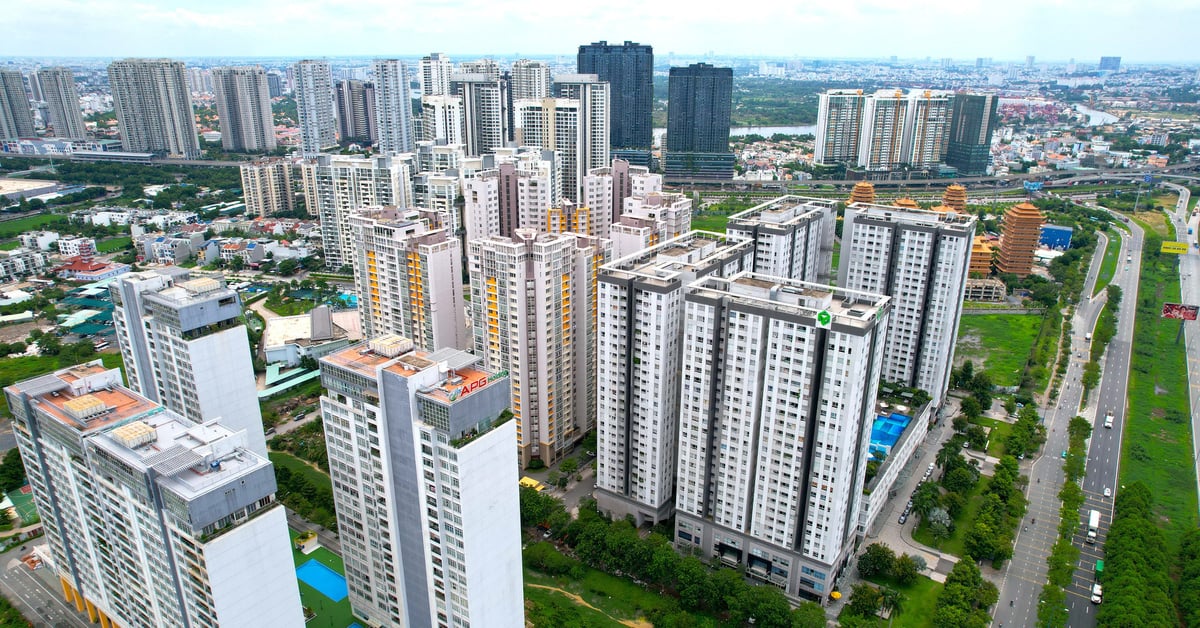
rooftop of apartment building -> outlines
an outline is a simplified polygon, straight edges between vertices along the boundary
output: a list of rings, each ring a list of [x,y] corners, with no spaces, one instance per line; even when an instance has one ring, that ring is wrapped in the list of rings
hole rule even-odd
[[[498,379],[498,375],[475,367],[480,358],[467,352],[452,348],[441,349],[431,353],[414,349],[413,340],[390,334],[378,337],[368,342],[341,349],[323,357],[322,361],[374,380],[380,370],[408,378],[432,368],[438,369],[440,376],[437,384],[424,386],[417,391],[424,396],[447,404]]]
[[[753,249],[751,241],[731,238],[723,234],[695,230],[603,266],[601,272],[608,275],[621,274],[637,275],[643,278],[669,280],[690,269],[708,266],[710,262],[735,247],[740,248]]]
[[[730,216],[729,221],[731,227],[735,227],[743,221],[754,221],[775,224],[783,224],[807,218],[815,212],[829,211],[836,206],[833,200],[787,195],[766,202]]]
[[[106,369],[99,360],[90,362],[14,384],[6,388],[9,393],[29,395],[34,410],[82,434],[91,433],[160,411],[161,406],[122,387],[120,371]]]
[[[180,282],[174,285],[152,293],[147,294],[147,298],[164,301],[181,306],[209,300],[220,297],[227,297],[236,296],[236,292],[226,286],[222,280],[208,277],[201,277]]]
[[[903,221],[908,223],[925,224],[952,230],[961,230],[973,236],[974,230],[974,225],[977,219],[973,214],[948,211],[939,211],[884,205],[864,203],[853,203],[847,208],[855,211],[859,216],[868,216],[876,220],[891,221]]]
[[[887,296],[814,283],[747,272],[742,272],[728,278],[708,277],[690,284],[690,293],[715,298],[726,297],[771,310],[814,317],[820,322],[822,313],[828,313],[828,325],[839,324],[862,329],[873,326],[882,313],[890,308],[891,298]]]

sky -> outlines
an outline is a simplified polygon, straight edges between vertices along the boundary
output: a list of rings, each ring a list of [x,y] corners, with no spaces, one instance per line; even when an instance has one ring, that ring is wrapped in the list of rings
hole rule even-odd
[[[3,0],[4,37],[0,41],[0,56],[164,56],[168,57],[303,56],[411,56],[437,51],[460,57],[475,55],[573,55],[581,42],[629,40],[653,45],[656,55],[770,56],[807,58],[882,57],[1024,60],[1030,54],[1041,60],[1095,62],[1102,55],[1121,56],[1127,62],[1200,62],[1200,47],[1194,45],[1195,30],[1200,24],[1200,0],[831,0],[777,0],[773,2],[732,2],[724,0],[152,0]]]

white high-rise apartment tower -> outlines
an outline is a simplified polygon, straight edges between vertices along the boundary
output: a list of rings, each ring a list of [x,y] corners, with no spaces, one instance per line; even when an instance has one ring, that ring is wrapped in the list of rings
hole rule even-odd
[[[55,137],[73,139],[87,139],[87,134],[73,72],[67,67],[48,67],[39,69],[36,74],[42,93],[48,105],[50,114],[50,122],[53,127]]]
[[[464,182],[464,223],[467,242],[493,235],[511,237],[517,228],[529,228],[546,232],[545,221],[549,210],[561,205],[561,164],[555,151],[525,147],[520,149],[503,149],[494,155],[487,155],[482,158],[483,170]]]
[[[908,110],[909,120],[906,125],[907,133],[907,144],[903,151],[906,163],[915,168],[929,168],[945,162],[949,144],[953,107],[953,93],[925,90],[920,92],[912,91],[909,95],[910,104]]]
[[[600,221],[599,213],[607,214],[608,224],[612,224],[618,221],[625,210],[624,203],[625,199],[633,195],[640,195],[662,191],[662,176],[658,174],[651,174],[646,167],[630,165],[627,160],[613,159],[611,164],[590,169],[581,181],[581,204],[590,208]]]
[[[431,141],[443,140],[450,144],[462,144],[464,118],[462,97],[449,95],[434,95],[421,97],[422,113],[421,140],[426,141]]]
[[[729,278],[706,277],[686,289],[677,466],[676,546],[745,571],[750,577],[779,586],[790,596],[825,597],[853,553],[889,307],[888,297],[744,272]]]
[[[852,164],[857,163],[859,155],[864,111],[867,99],[862,90],[831,90],[819,95],[819,108],[814,159],[814,163],[827,164],[843,163]]]
[[[625,211],[618,222],[609,226],[609,236],[614,242],[614,258],[627,256],[684,234],[691,229],[692,201],[690,196],[680,193],[651,192],[625,198]]]
[[[292,180],[292,164],[285,158],[270,158],[241,164],[240,169],[241,181],[247,216],[271,216],[281,213],[294,211],[295,203]]]
[[[123,151],[148,152],[173,158],[196,159],[201,155],[186,73],[182,62],[165,59],[127,59],[114,61],[107,67],[114,108],[121,132]]]
[[[150,628],[200,626],[302,626],[304,621],[283,507],[275,499],[276,481],[271,463],[227,423],[192,421],[122,386],[119,370],[108,370],[97,360],[11,385],[5,391],[17,441],[46,536],[51,568],[68,602],[103,626]],[[257,405],[241,409],[257,416]]]
[[[409,162],[398,156],[387,155],[370,157],[334,155],[321,155],[303,166],[304,188],[308,209],[319,216],[326,262],[329,267],[334,269],[351,264],[355,256],[354,234],[349,221],[352,211],[363,207],[380,206],[409,207],[412,197],[411,169]]]
[[[544,100],[540,120],[533,120],[536,131],[525,130],[524,142],[558,150],[563,162],[563,192],[567,199],[579,203],[582,197],[581,184],[590,170],[610,165],[609,122],[611,112],[609,85],[593,74],[570,74],[556,77],[552,85],[554,100]],[[516,116],[518,125],[531,122],[528,117]]]
[[[833,201],[795,196],[784,196],[730,216],[726,231],[732,237],[755,240],[755,260],[753,271],[759,274],[824,283],[830,281],[837,208]]]
[[[463,265],[460,241],[446,229],[432,229],[414,211],[402,212],[392,208],[372,208],[357,211],[349,218],[355,234],[354,270],[364,337],[372,338],[388,334],[400,335],[413,340],[419,348],[429,351],[446,348],[470,349],[471,345],[466,324],[462,282]]]
[[[857,165],[870,171],[883,171],[895,169],[905,163],[907,158],[904,151],[909,131],[911,102],[900,89],[892,90],[879,90],[867,99],[863,111]]]
[[[940,404],[948,387],[970,262],[976,219],[973,215],[904,209],[894,207],[854,203],[847,208],[844,219],[841,260],[838,275],[838,285],[851,289],[890,295],[894,307],[888,332],[881,377],[885,381],[922,389],[930,394],[935,405]]]
[[[511,69],[512,95],[513,99],[539,99],[551,96],[551,73],[548,65],[544,62],[521,59],[514,62]]]
[[[493,236],[469,242],[471,313],[475,354],[482,356],[486,370],[509,373],[512,387],[511,408],[518,421],[517,435],[522,468],[536,457],[549,465],[559,461],[593,424],[596,414],[595,299],[597,269],[609,259],[611,245],[607,240],[574,234],[547,234],[528,229],[516,229],[512,237]]]
[[[422,96],[446,95],[450,93],[450,77],[453,73],[453,65],[451,59],[443,53],[433,53],[421,58],[419,62],[420,82]]]
[[[220,122],[222,145],[226,151],[273,151],[276,147],[273,116],[266,73],[260,66],[215,67],[212,72],[217,112]]]
[[[413,350],[412,341],[396,336],[384,336],[322,357],[321,376],[327,391],[321,402],[350,605],[357,616],[370,626],[489,626],[517,628],[524,626],[518,485],[515,461],[516,425],[507,409],[510,395],[505,374],[479,368],[477,357],[451,348],[431,353]]]
[[[25,89],[22,75],[19,70],[0,69],[0,139],[32,138],[36,136],[31,108]]]
[[[334,109],[334,92],[331,66],[327,61],[317,60],[302,60],[292,66],[295,79],[293,90],[298,113],[301,136],[301,149],[304,157],[314,157],[323,150],[337,145],[336,131],[337,127]]]
[[[265,440],[246,328],[241,322],[241,302],[237,293],[215,278],[200,278],[176,282],[174,278],[147,271],[121,275],[108,286],[114,305],[114,329],[127,371],[130,388],[151,400],[175,411],[195,422],[219,421],[230,430],[246,432],[246,447],[262,456],[266,456]]]
[[[378,133],[377,150],[382,153],[393,153],[412,152],[414,148],[414,141],[411,96],[407,66],[397,59],[374,60],[372,67]]]
[[[461,97],[464,122],[463,127],[463,143],[469,156],[479,156],[494,152],[507,144],[510,138],[510,98],[508,82],[482,74],[455,74],[450,81],[451,94]]]
[[[678,434],[679,391],[684,330],[684,292],[690,283],[707,276],[729,276],[753,266],[753,242],[710,233],[694,231],[601,267],[598,278],[597,413],[597,472],[595,497],[599,508],[617,519],[631,514],[638,525],[668,520],[674,508],[675,463]]]

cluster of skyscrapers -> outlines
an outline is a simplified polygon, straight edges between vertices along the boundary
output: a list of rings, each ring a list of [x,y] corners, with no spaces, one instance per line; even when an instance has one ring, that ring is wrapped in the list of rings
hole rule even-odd
[[[962,94],[925,90],[904,91],[897,89],[866,94],[861,90],[831,90],[820,95],[814,162],[821,164],[844,164],[848,169],[858,169],[872,176],[902,171],[935,171],[940,166],[950,166],[962,175],[985,175],[989,163],[991,140],[996,123],[998,97],[994,95]]]

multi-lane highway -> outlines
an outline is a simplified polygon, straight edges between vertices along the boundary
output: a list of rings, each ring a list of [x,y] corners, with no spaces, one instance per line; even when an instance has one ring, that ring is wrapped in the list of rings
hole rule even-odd
[[[1104,254],[1103,248],[1098,246],[1090,267],[1072,323],[1073,334],[1070,340],[1071,355],[1057,403],[1043,411],[1048,431],[1047,442],[1040,455],[1023,469],[1030,479],[1027,513],[1015,541],[1013,557],[1006,568],[994,623],[1001,626],[1032,626],[1036,624],[1038,597],[1046,580],[1047,568],[1046,559],[1057,537],[1057,523],[1061,503],[1057,495],[1064,481],[1060,452],[1067,448],[1067,424],[1077,414],[1082,395],[1081,381],[1083,367],[1088,360],[1089,344],[1086,335],[1094,326],[1105,299],[1103,295],[1096,299],[1089,298],[1096,282]],[[1123,256],[1128,240],[1123,238],[1121,243]],[[1114,241],[1106,239],[1106,246],[1117,246]]]

